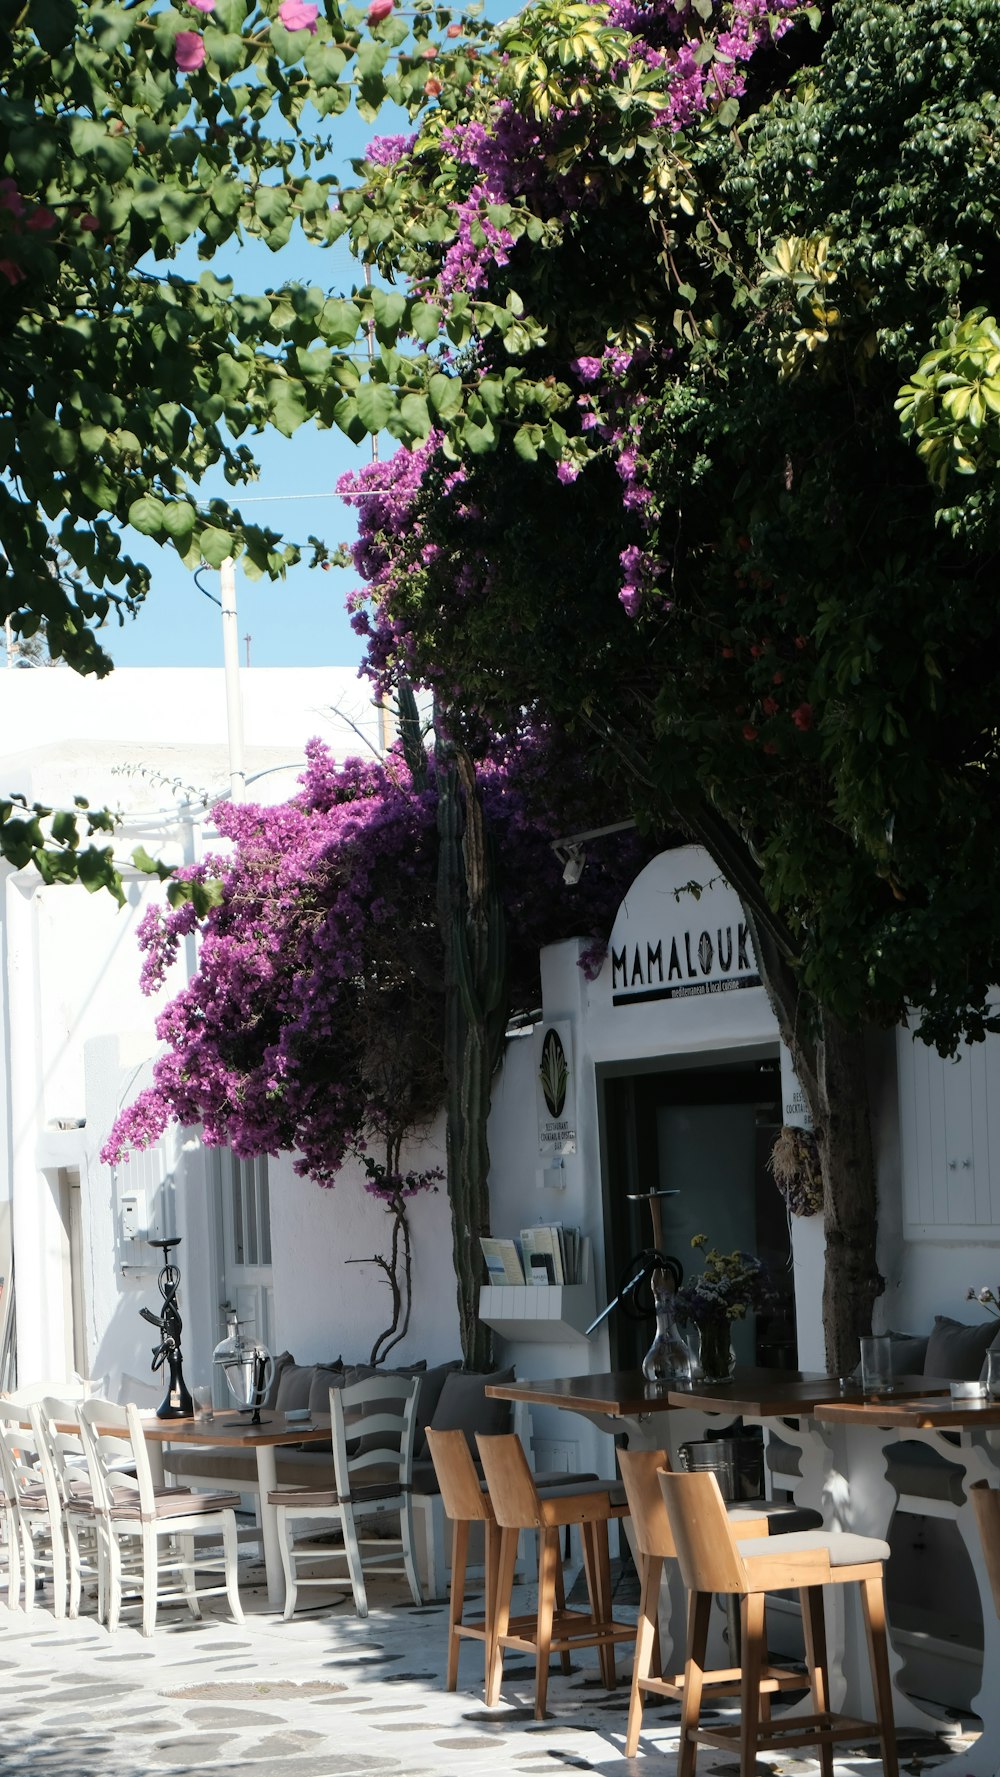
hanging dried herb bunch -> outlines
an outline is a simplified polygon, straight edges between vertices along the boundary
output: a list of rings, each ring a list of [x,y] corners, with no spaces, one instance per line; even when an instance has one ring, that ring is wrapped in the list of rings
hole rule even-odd
[[[818,1145],[814,1134],[806,1129],[786,1125],[781,1128],[767,1164],[791,1214],[809,1216],[819,1213],[823,1206],[823,1190]]]

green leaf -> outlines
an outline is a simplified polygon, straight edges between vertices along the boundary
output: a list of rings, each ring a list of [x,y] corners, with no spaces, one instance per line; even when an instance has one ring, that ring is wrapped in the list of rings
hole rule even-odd
[[[142,534],[157,537],[163,528],[164,508],[160,500],[150,495],[146,495],[134,501],[130,506],[128,512],[128,522]]]
[[[392,415],[396,412],[397,404],[395,392],[386,384],[367,381],[360,385],[355,398],[355,404],[357,415],[368,433],[376,434],[384,428]]]
[[[69,0],[30,0],[27,21],[43,49],[50,54],[55,54],[72,41],[78,24],[80,10]]]
[[[541,430],[538,426],[526,424],[521,426],[515,434],[513,442],[515,453],[524,460],[530,462],[536,462],[538,454],[537,445],[541,435]]]
[[[429,380],[428,391],[431,404],[435,412],[443,419],[454,418],[463,408],[463,392],[461,380],[439,372],[432,375]]]
[[[375,318],[377,336],[381,343],[390,344],[394,342],[406,311],[406,297],[398,291],[388,291],[375,287],[372,291],[372,306]]]
[[[361,311],[356,304],[340,299],[330,299],[324,304],[317,329],[327,341],[335,347],[347,348],[355,344],[361,325]]]
[[[198,545],[201,556],[210,567],[220,568],[222,564],[233,552],[233,542],[228,533],[215,527],[207,526],[201,532],[198,539]]]
[[[437,306],[421,300],[413,303],[410,314],[410,327],[414,335],[424,343],[433,343],[439,335],[442,319],[442,311]]]
[[[410,436],[416,440],[423,441],[430,434],[432,422],[426,398],[422,394],[410,393],[402,398],[400,405],[400,414]]]

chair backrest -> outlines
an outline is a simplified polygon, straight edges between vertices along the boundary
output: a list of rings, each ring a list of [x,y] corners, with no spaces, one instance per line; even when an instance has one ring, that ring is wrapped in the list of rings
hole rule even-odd
[[[26,1495],[40,1486],[44,1487],[46,1508],[54,1521],[59,1522],[60,1499],[52,1470],[44,1465],[36,1426],[29,1416],[33,1410],[4,1399],[0,1404],[0,1443],[3,1447],[4,1492],[17,1505],[25,1503]]]
[[[676,1547],[665,1503],[658,1479],[659,1470],[671,1470],[668,1455],[664,1450],[618,1450],[617,1457],[628,1502],[636,1545],[641,1555],[673,1559],[676,1555]]]
[[[502,1528],[530,1528],[541,1524],[539,1498],[530,1466],[519,1438],[513,1433],[499,1434],[477,1434],[476,1441],[489,1493],[490,1502],[497,1522]]]
[[[67,1379],[51,1379],[38,1381],[21,1386],[0,1397],[4,1400],[25,1407],[38,1403],[50,1396],[57,1397],[65,1401],[77,1402],[87,1397],[97,1385],[88,1379],[75,1376]]]
[[[996,1612],[1000,1617],[1000,1491],[990,1488],[986,1481],[971,1483],[969,1493],[975,1514]]]
[[[69,1399],[50,1396],[31,1409],[32,1423],[36,1429],[40,1452],[44,1451],[45,1459],[53,1469],[61,1498],[64,1504],[71,1500],[76,1483],[81,1479],[81,1468],[86,1461],[79,1424],[78,1410],[79,1402]],[[71,1432],[67,1427],[76,1427]]]
[[[372,1376],[346,1388],[329,1390],[332,1442],[336,1487],[342,1499],[349,1497],[352,1484],[363,1486],[382,1478],[388,1468],[401,1489],[411,1485],[416,1429],[416,1412],[420,1378]]]
[[[155,1514],[154,1491],[147,1450],[138,1409],[133,1405],[122,1406],[96,1397],[79,1404],[78,1415],[94,1501],[100,1512],[109,1512],[123,1483],[120,1466],[124,1446],[130,1445],[135,1474],[133,1489],[138,1491],[142,1517],[152,1518]]]
[[[490,1521],[492,1512],[488,1496],[484,1493],[464,1432],[460,1430],[435,1431],[428,1426],[426,1437],[446,1516],[453,1521]]]
[[[749,1590],[745,1567],[734,1538],[723,1498],[715,1475],[708,1471],[674,1473],[660,1469],[658,1475],[683,1580],[689,1591],[715,1593],[741,1593]]]

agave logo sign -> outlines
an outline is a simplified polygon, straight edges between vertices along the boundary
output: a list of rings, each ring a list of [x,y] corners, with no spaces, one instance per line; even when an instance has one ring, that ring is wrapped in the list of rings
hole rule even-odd
[[[543,1025],[540,1032],[536,1032],[537,1100],[540,1151],[546,1154],[567,1154],[576,1152],[575,1096],[572,1057],[572,1030],[569,1021]]]
[[[557,1030],[550,1027],[543,1040],[540,1081],[545,1102],[551,1116],[556,1119],[560,1118],[565,1104],[568,1074],[565,1052]]]

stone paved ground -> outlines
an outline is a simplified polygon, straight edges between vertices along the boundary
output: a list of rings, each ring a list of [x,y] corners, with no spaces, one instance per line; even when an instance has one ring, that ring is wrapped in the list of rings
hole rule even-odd
[[[259,1586],[244,1587],[245,1626],[234,1625],[216,1599],[200,1624],[174,1608],[163,1611],[155,1637],[146,1641],[127,1623],[112,1639],[91,1617],[58,1625],[44,1607],[27,1616],[0,1608],[0,1777],[173,1777],[196,1772],[218,1777],[458,1777],[556,1777],[560,1770],[593,1770],[607,1777],[674,1777],[678,1712],[673,1704],[647,1708],[641,1754],[634,1762],[622,1756],[627,1687],[609,1696],[598,1685],[595,1656],[587,1651],[570,1677],[552,1672],[549,1718],[541,1724],[532,1720],[533,1675],[526,1660],[507,1655],[503,1706],[489,1713],[482,1702],[480,1644],[467,1642],[461,1656],[460,1690],[450,1696],[443,1688],[446,1616],[440,1604],[414,1610],[385,1579],[373,1588],[372,1614],[357,1620],[348,1597],[301,1613],[288,1625],[269,1612]],[[836,1777],[864,1777],[881,1769],[870,1748],[839,1756]],[[928,1741],[904,1740],[900,1750],[909,1777],[941,1753]],[[698,1777],[731,1777],[737,1768],[725,1755],[701,1752]],[[812,1760],[773,1759],[775,1777],[816,1772]],[[628,1673],[631,1654],[626,1646],[620,1665]]]

